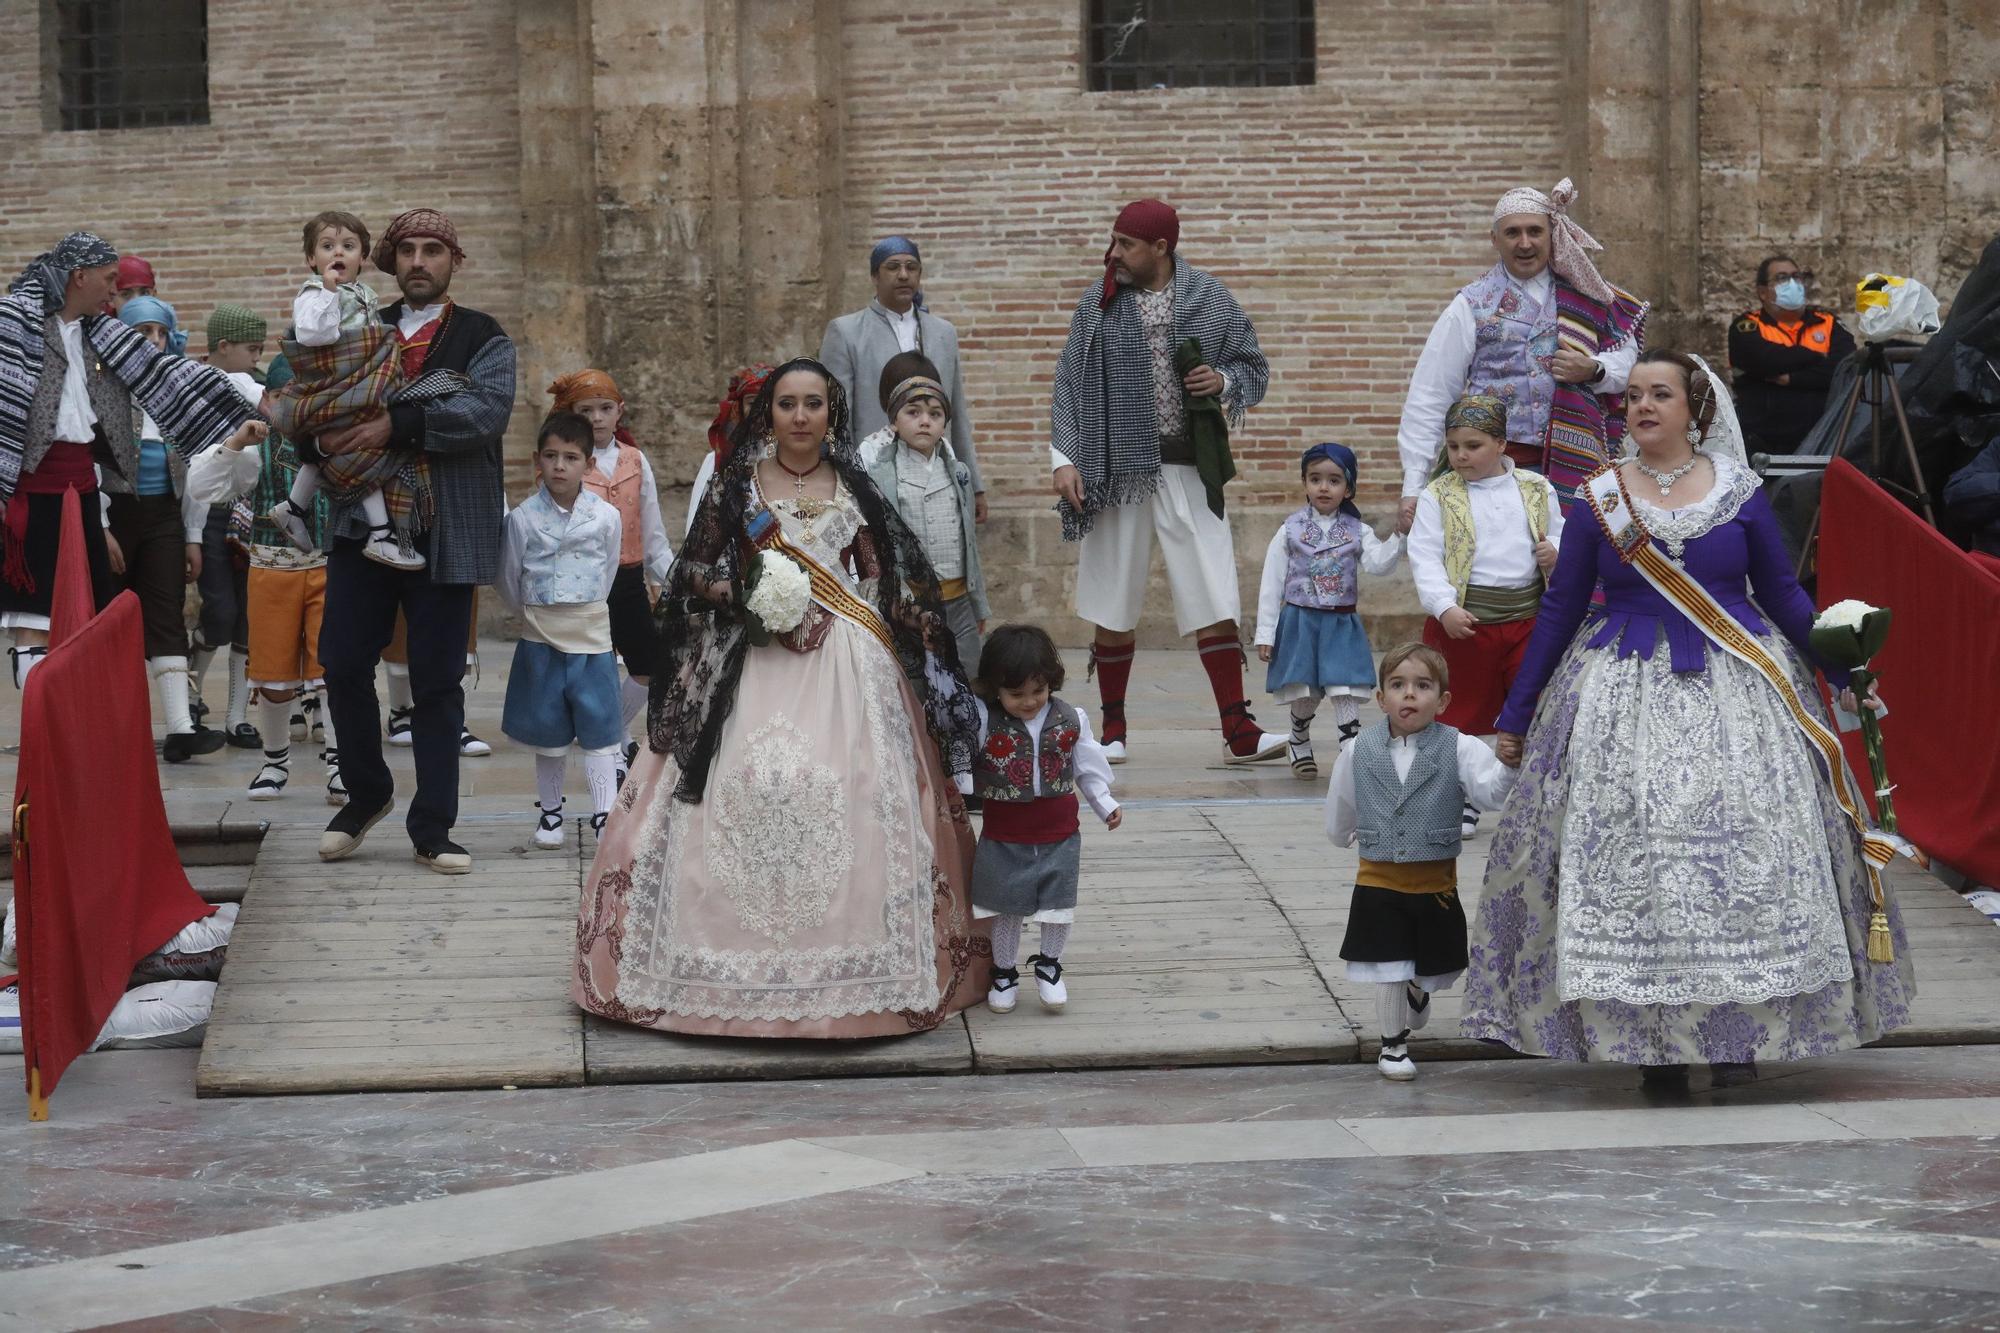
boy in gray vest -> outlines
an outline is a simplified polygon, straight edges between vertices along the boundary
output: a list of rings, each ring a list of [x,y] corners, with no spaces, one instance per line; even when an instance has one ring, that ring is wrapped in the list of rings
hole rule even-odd
[[[1417,1075],[1407,1044],[1411,1032],[1428,1022],[1432,993],[1451,988],[1467,967],[1467,926],[1456,883],[1461,814],[1466,805],[1498,811],[1518,776],[1481,742],[1435,720],[1450,703],[1448,668],[1442,653],[1418,642],[1387,651],[1379,668],[1376,700],[1386,716],[1341,751],[1333,769],[1326,805],[1327,835],[1336,846],[1359,846],[1360,858],[1342,950],[1348,980],[1375,984],[1381,1037],[1378,1071],[1393,1081],[1409,1081]]]

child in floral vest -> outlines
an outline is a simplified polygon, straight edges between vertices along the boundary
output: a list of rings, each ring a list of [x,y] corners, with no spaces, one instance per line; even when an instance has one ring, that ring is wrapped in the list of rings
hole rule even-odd
[[[987,1003],[996,1014],[1012,1011],[1018,1000],[1018,951],[1025,922],[1041,924],[1041,952],[1030,957],[1042,1006],[1061,1011],[1068,997],[1060,960],[1074,918],[1080,865],[1079,791],[1108,829],[1119,828],[1123,814],[1110,794],[1111,768],[1082,711],[1053,694],[1064,682],[1064,667],[1051,637],[1037,626],[1000,626],[983,644],[977,684],[982,739],[973,761],[974,792],[983,799],[983,826],[975,856],[971,894],[975,918],[991,918],[994,972]]]
[[[1554,489],[1546,479],[1506,458],[1507,407],[1497,396],[1466,395],[1448,409],[1442,465],[1419,498],[1407,543],[1418,596],[1427,614],[1422,641],[1441,653],[1458,685],[1442,722],[1470,736],[1489,736],[1520,668],[1549,572],[1556,562],[1564,519]],[[1479,813],[1468,804],[1462,812],[1463,836],[1476,832]]]
[[[1331,699],[1341,739],[1350,739],[1358,731],[1359,704],[1373,689],[1375,674],[1372,650],[1356,610],[1359,571],[1378,576],[1394,571],[1403,549],[1399,535],[1380,540],[1361,518],[1353,500],[1358,479],[1354,451],[1334,442],[1307,448],[1300,461],[1306,504],[1285,519],[1267,547],[1261,582],[1255,640],[1261,660],[1268,664],[1266,687],[1275,699],[1289,705],[1292,718],[1289,755],[1294,775],[1309,780],[1319,773],[1308,731],[1322,699]]]

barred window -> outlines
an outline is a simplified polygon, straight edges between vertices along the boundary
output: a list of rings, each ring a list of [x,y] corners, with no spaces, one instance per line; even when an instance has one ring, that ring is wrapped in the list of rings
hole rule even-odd
[[[1087,86],[1092,92],[1208,86],[1239,87],[1311,85],[1316,77],[1314,0],[1087,0]]]
[[[44,16],[54,18],[49,49],[54,69],[56,124],[63,130],[115,129],[208,124],[209,117],[207,57],[206,0],[45,0]]]

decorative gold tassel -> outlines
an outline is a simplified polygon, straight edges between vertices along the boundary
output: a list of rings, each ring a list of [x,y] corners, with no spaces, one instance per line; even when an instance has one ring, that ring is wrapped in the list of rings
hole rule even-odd
[[[1866,952],[1870,963],[1885,964],[1894,962],[1894,950],[1892,938],[1885,910],[1877,910],[1871,914],[1868,932]]]

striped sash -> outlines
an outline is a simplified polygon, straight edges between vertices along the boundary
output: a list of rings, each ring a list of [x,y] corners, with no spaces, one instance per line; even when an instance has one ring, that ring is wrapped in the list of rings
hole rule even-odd
[[[1614,466],[1602,469],[1586,479],[1581,490],[1605,536],[1623,562],[1637,569],[1650,585],[1703,632],[1716,647],[1754,668],[1777,692],[1789,715],[1817,752],[1829,774],[1836,799],[1859,836],[1869,877],[1874,912],[1869,931],[1869,958],[1876,962],[1894,961],[1888,942],[1884,888],[1880,872],[1906,844],[1873,828],[1853,788],[1837,736],[1808,709],[1779,660],[1723,608],[1701,584],[1665,556],[1639,520],[1619,469]]]
[[[888,627],[877,610],[853,592],[839,575],[827,569],[812,555],[786,538],[781,527],[775,527],[767,544],[799,564],[808,576],[813,599],[831,613],[870,633],[894,656],[896,649]]]

